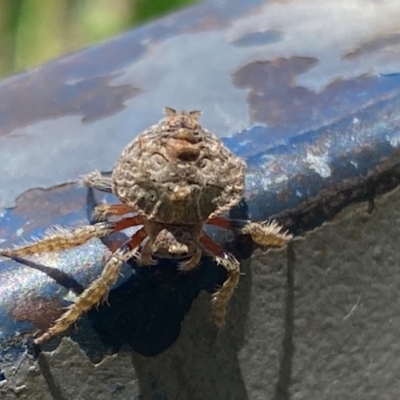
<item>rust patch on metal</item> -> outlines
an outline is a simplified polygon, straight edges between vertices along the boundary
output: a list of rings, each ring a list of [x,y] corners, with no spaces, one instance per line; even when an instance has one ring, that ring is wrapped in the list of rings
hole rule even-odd
[[[1,88],[2,98],[8,100],[0,102],[0,136],[5,135],[14,129],[23,127],[41,120],[52,119],[63,116],[72,115],[82,115],[82,122],[88,122],[114,114],[125,108],[124,102],[140,93],[140,89],[128,85],[114,86],[109,84],[116,76],[105,76],[77,79],[71,78],[71,82],[63,82],[56,76],[50,76],[63,72],[54,68],[43,68],[39,74],[30,74],[17,79],[12,83]]]
[[[266,123],[271,126],[279,126],[283,125],[288,116],[294,121],[303,117],[295,113],[305,113],[304,103],[311,103],[309,97],[314,94],[307,89],[302,87],[298,87],[295,80],[296,76],[309,70],[318,63],[318,59],[312,58],[295,57],[288,59],[281,58],[271,61],[254,62],[243,67],[233,75],[233,81],[236,86],[240,88],[251,88],[248,100],[250,108],[250,116],[252,120]],[[290,104],[288,104],[288,99],[292,99]]]
[[[54,215],[62,215],[77,211],[86,205],[86,199],[82,194],[86,189],[79,190],[79,193],[71,191],[70,187],[77,184],[72,183],[70,184],[64,184],[48,189],[35,188],[27,191],[17,198],[15,212],[19,214],[26,214],[33,211],[37,217],[37,210],[43,209],[47,214]]]
[[[39,296],[37,297],[27,297],[17,302],[13,308],[9,312],[10,316],[17,321],[30,322],[36,325],[39,329],[44,330],[48,329],[52,322],[58,318],[63,312],[63,308],[65,305],[60,302],[57,298],[51,299]]]
[[[24,221],[23,228],[23,236],[29,236],[37,229],[42,230],[46,227],[52,226],[56,224],[63,224],[62,220],[67,217],[74,214],[76,219],[81,214],[83,218],[87,218],[86,205],[87,207],[86,189],[72,183],[61,185],[47,189],[32,189],[25,192],[17,198],[16,205],[13,209],[13,214],[16,218],[20,218]],[[16,227],[12,224],[8,224],[0,227],[1,237],[10,238],[15,240],[15,235],[19,236],[18,232],[15,231]]]

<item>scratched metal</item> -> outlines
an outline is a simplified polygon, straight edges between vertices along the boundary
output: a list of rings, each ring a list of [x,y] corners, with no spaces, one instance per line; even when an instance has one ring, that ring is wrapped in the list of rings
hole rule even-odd
[[[55,224],[74,226],[88,222],[86,190],[67,183],[94,169],[110,171],[122,148],[139,132],[158,121],[164,106],[203,110],[202,124],[225,141],[226,145],[249,162],[245,208],[253,220],[262,220],[274,215],[296,234],[322,224],[351,202],[368,200],[397,186],[400,180],[399,152],[400,148],[400,37],[398,30],[400,3],[396,0],[381,2],[366,0],[305,1],[220,0],[205,2],[136,29],[110,41],[62,58],[20,75],[4,80],[0,85],[0,242],[5,247],[34,235],[41,236],[46,228]],[[15,337],[16,332],[30,332],[47,324],[71,298],[71,293],[40,272],[7,261],[0,263],[0,346],[20,350],[22,341]],[[172,319],[170,342],[176,337],[181,319],[200,289],[208,289],[223,278],[219,269],[210,281],[200,274],[181,278],[163,264],[147,273],[126,267],[124,285],[132,278],[130,289],[120,291],[115,302],[130,290],[140,303],[153,289],[165,300],[169,292],[191,291],[174,300],[180,311]],[[81,248],[61,254],[40,256],[39,262],[66,271],[84,286],[99,273],[104,255],[109,251],[99,240]],[[144,354],[154,354],[168,346],[167,342],[154,349],[136,331],[130,333],[138,338],[134,345]],[[103,330],[94,314],[90,317],[97,331]],[[209,273],[213,264],[206,262],[203,267]],[[132,315],[141,311],[133,306]]]

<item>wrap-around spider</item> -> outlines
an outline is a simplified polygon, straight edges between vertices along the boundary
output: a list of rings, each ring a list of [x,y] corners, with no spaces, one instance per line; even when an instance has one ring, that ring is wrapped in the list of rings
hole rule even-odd
[[[226,148],[218,138],[200,126],[198,121],[201,111],[176,111],[167,107],[165,111],[166,118],[137,136],[123,151],[113,170],[111,177],[105,177],[96,171],[82,178],[85,185],[107,192],[112,192],[122,204],[101,204],[96,207],[95,214],[99,222],[72,230],[58,228],[36,242],[12,249],[0,250],[2,256],[16,259],[42,252],[58,251],[81,245],[93,238],[102,238],[114,232],[124,230],[133,226],[142,226],[126,242],[113,253],[106,263],[102,272],[55,323],[34,342],[41,343],[71,326],[81,315],[107,297],[110,288],[116,281],[124,262],[135,257],[140,265],[151,265],[155,263],[152,256],[182,259],[178,265],[180,271],[187,272],[198,266],[203,251],[208,252],[227,272],[227,280],[212,296],[212,308],[215,325],[219,328],[224,324],[227,305],[239,280],[240,264],[234,256],[226,252],[203,231],[204,224],[211,224],[240,233],[250,235],[253,241],[261,246],[283,247],[291,238],[289,234],[283,233],[277,223],[256,223],[249,221],[227,219],[221,216],[240,201],[244,193],[246,163]]]

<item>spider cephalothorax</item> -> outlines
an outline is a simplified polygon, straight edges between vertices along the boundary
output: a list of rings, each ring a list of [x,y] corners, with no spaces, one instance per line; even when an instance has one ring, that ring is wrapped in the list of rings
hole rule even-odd
[[[187,269],[197,264],[201,254],[199,243],[203,224],[212,216],[221,214],[240,201],[243,195],[245,163],[226,148],[219,139],[202,128],[198,122],[200,111],[180,112],[166,108],[167,117],[140,135],[125,148],[116,164],[112,174],[112,192],[126,205],[146,219],[145,226],[149,239],[147,246],[151,248],[153,253],[163,256],[193,256],[192,260],[182,267]]]
[[[113,170],[111,178],[102,176],[98,171],[88,175],[82,180],[86,185],[115,194],[121,202],[120,204],[100,204],[95,211],[95,215],[100,222],[71,231],[59,230],[36,242],[19,248],[0,251],[1,255],[12,258],[17,258],[41,252],[62,250],[80,245],[94,237],[100,238],[116,231],[120,231],[133,226],[142,226],[111,256],[102,273],[77,299],[75,303],[43,334],[35,342],[40,343],[66,329],[83,313],[102,300],[118,277],[123,262],[133,257],[137,258],[140,265],[150,265],[155,263],[153,256],[183,259],[179,264],[180,270],[188,272],[199,264],[203,251],[208,252],[227,270],[227,281],[214,293],[212,301],[214,320],[219,328],[224,322],[227,304],[239,280],[240,265],[234,256],[227,253],[203,231],[204,224],[215,225],[251,236],[256,243],[267,246],[284,246],[292,237],[282,232],[276,223],[255,223],[248,221],[232,221],[221,216],[240,201],[244,192],[246,164],[226,148],[220,139],[201,127],[198,121],[200,111],[176,111],[170,108],[165,108],[166,118],[139,135],[124,149]]]
[[[207,220],[214,212],[217,216],[228,210],[242,198],[244,189],[244,181],[245,163],[228,150],[219,139],[201,127],[197,122],[200,112],[196,111],[188,113],[184,111],[176,113],[173,109],[166,108],[167,117],[158,124],[145,131],[125,148],[113,171],[112,178],[112,190],[121,201],[151,219],[168,224],[194,225]]]

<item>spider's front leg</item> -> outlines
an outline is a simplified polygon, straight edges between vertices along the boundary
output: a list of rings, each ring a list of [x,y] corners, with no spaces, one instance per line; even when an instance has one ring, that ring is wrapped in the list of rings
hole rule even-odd
[[[140,254],[137,255],[136,260],[138,265],[141,266],[148,266],[155,265],[157,264],[157,260],[153,258],[152,249],[152,240],[149,238],[142,248]]]
[[[240,275],[240,263],[232,254],[227,253],[204,232],[203,231],[200,242],[205,249],[213,256],[214,256],[218,264],[222,265],[226,270],[228,275],[226,280],[222,286],[212,295],[212,306],[214,322],[219,330],[224,325],[227,305],[232,296],[235,289],[238,284]]]
[[[92,282],[88,288],[84,290],[80,296],[76,300],[60,318],[56,320],[55,324],[39,337],[35,339],[35,343],[39,344],[64,331],[70,327],[81,315],[89,310],[107,297],[110,288],[117,280],[123,263],[135,256],[137,250],[140,244],[145,238],[147,234],[144,227],[143,227],[133,235],[131,239],[114,252],[103,269],[101,276]]]
[[[96,206],[94,210],[93,215],[95,221],[102,221],[106,220],[110,216],[122,216],[122,215],[135,212],[136,211],[125,204],[107,204],[103,203]],[[93,171],[93,172],[83,176],[81,179],[81,183],[88,187],[97,189],[97,190],[108,193],[112,193],[112,181],[111,177],[107,177],[102,175],[99,171]]]
[[[81,183],[85,185],[86,186],[94,188],[100,191],[102,191],[108,193],[112,193],[112,181],[111,177],[104,176],[97,170],[81,177]]]
[[[253,241],[258,245],[272,247],[283,247],[292,239],[292,235],[287,232],[282,232],[282,229],[276,221],[258,223],[247,220],[229,219],[218,216],[215,216],[207,220],[206,224],[214,225],[237,232],[241,234],[250,235]]]
[[[142,225],[144,218],[140,215],[122,219],[118,221],[106,222],[100,222],[93,225],[89,225],[78,228],[71,231],[63,228],[54,228],[42,239],[30,244],[12,249],[6,249],[0,250],[0,255],[13,259],[13,256],[21,257],[33,255],[37,253],[44,252],[59,251],[82,245],[83,244],[94,237],[101,238],[110,234],[113,232],[120,231],[135,225]]]
[[[178,267],[178,269],[182,272],[188,272],[192,270],[197,267],[200,262],[202,254],[202,251],[200,247],[197,247],[196,251],[190,259],[186,261],[179,262]]]

